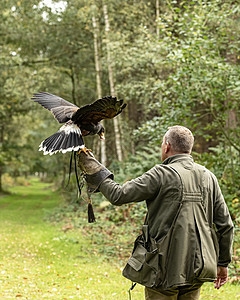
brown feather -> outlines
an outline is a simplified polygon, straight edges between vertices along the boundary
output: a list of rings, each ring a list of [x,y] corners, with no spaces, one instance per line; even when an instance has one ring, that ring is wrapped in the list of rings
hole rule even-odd
[[[114,97],[108,96],[110,97],[106,97],[97,100],[91,104],[82,107],[73,115],[72,119],[75,123],[80,124],[84,124],[91,123],[96,124],[102,120],[105,119],[111,119],[115,117],[117,115],[124,109],[126,105],[123,105],[123,100],[118,100]]]

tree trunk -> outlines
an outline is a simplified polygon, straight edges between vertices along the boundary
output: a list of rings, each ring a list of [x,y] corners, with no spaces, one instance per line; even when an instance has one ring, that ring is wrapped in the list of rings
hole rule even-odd
[[[77,105],[76,96],[76,88],[75,77],[74,70],[73,66],[70,66],[71,74],[70,74],[72,85],[72,102],[76,105]]]
[[[103,97],[102,96],[101,77],[101,68],[99,52],[98,39],[99,33],[99,29],[95,16],[92,17],[93,27],[94,43],[95,61],[96,77],[97,89],[97,93],[98,99]],[[105,140],[101,140],[100,142],[101,152],[101,162],[104,166],[106,163],[106,145]],[[104,121],[102,121],[103,127],[104,125]]]
[[[108,66],[109,78],[111,95],[113,96],[117,96],[115,90],[113,73],[113,69],[111,63],[111,54],[110,47],[109,34],[110,28],[108,16],[107,6],[105,3],[103,6],[104,17],[105,19],[105,33],[106,37],[107,57]],[[117,157],[119,161],[122,161],[123,159],[122,151],[121,146],[121,138],[120,134],[119,125],[120,116],[117,116],[119,117],[113,119],[115,136],[116,149],[117,153]]]
[[[231,129],[235,129],[237,126],[237,118],[235,109],[230,109],[228,112],[228,114],[226,122],[226,127]]]
[[[156,0],[156,33],[158,38],[159,36],[159,29],[158,22],[160,14],[159,7],[159,0]]]

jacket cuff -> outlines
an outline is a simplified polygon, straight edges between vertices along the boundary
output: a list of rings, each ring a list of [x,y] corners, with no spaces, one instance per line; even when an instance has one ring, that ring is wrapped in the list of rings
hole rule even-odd
[[[86,174],[86,178],[85,176],[88,186],[88,188],[89,192],[93,193],[94,192],[99,192],[98,188],[105,179],[109,177],[109,178],[113,179],[114,177],[113,173],[112,173],[106,168],[104,168],[99,171],[91,175]]]
[[[218,263],[217,266],[222,267],[226,267],[227,268],[229,264],[230,263]]]

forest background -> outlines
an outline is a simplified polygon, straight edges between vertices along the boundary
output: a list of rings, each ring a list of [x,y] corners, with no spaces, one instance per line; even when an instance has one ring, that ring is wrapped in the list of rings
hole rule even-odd
[[[163,135],[169,126],[180,124],[190,128],[195,135],[194,159],[214,172],[218,179],[235,225],[234,259],[231,270],[235,275],[239,269],[240,183],[240,67],[240,6],[238,1],[179,1],[151,0],[147,1],[77,0],[59,1],[7,0],[0,3],[0,160],[0,191],[3,192],[14,179],[35,174],[54,183],[58,189],[62,189],[65,199],[63,205],[54,216],[48,217],[52,220],[66,220],[73,224],[77,214],[86,208],[86,203],[77,197],[76,183],[73,177],[67,190],[63,189],[67,181],[70,155],[43,156],[38,150],[38,146],[42,140],[58,130],[59,126],[50,113],[43,109],[31,100],[33,93],[43,91],[55,94],[79,106],[85,105],[103,96],[112,95],[123,99],[129,105],[117,119],[104,121],[106,140],[102,144],[97,137],[85,139],[87,147],[92,149],[96,157],[104,163],[115,175],[115,179],[120,183],[138,176],[160,162],[160,146]],[[96,195],[93,200],[97,210],[97,215],[111,223],[140,226],[146,210],[143,203],[121,208],[114,208],[108,205],[102,196]],[[104,230],[103,225],[99,225],[99,233]]]

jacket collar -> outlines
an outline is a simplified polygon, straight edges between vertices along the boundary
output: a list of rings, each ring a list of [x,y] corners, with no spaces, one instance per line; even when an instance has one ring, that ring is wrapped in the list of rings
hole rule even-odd
[[[171,156],[166,159],[161,163],[165,165],[166,165],[171,163],[183,161],[187,161],[193,163],[193,159],[191,155],[185,154],[177,154],[172,156]]]

